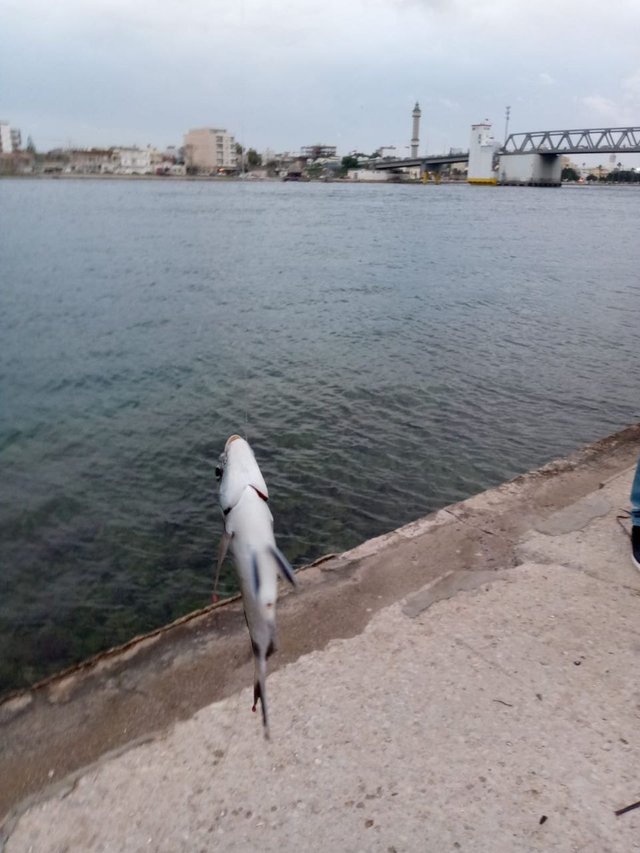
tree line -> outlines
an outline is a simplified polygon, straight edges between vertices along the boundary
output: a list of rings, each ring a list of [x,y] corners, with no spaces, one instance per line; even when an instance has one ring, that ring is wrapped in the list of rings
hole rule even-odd
[[[640,171],[636,171],[631,169],[622,169],[618,168],[611,171],[607,175],[602,174],[603,166],[598,166],[599,174],[590,173],[585,179],[588,182],[619,183],[640,183]],[[564,167],[560,176],[562,181],[575,182],[579,181],[581,177],[577,170],[571,167]]]

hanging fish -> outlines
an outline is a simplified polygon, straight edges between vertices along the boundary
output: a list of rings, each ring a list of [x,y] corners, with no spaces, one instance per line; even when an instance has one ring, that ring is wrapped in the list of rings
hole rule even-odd
[[[224,532],[220,546],[214,588],[215,601],[220,568],[229,547],[233,556],[241,588],[245,616],[250,635],[255,667],[254,684],[254,712],[260,699],[265,738],[269,738],[268,714],[265,688],[267,659],[276,649],[276,621],[277,575],[281,574],[293,587],[297,585],[291,566],[276,545],[273,530],[273,518],[268,505],[268,490],[250,445],[238,435],[231,435],[227,441],[216,470],[216,476],[219,482],[219,498],[224,518]]]

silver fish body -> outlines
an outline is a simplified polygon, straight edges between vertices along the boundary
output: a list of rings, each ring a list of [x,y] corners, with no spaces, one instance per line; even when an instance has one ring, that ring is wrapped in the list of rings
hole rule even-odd
[[[254,685],[254,711],[260,699],[265,737],[269,738],[269,725],[265,686],[268,657],[276,650],[276,610],[278,573],[295,587],[295,577],[290,565],[277,547],[273,531],[273,518],[268,505],[268,489],[249,443],[238,436],[231,436],[227,441],[216,472],[220,480],[219,487],[220,504],[223,512],[225,529],[218,558],[218,573],[228,546],[234,559],[242,594],[244,610],[252,645],[255,666]]]

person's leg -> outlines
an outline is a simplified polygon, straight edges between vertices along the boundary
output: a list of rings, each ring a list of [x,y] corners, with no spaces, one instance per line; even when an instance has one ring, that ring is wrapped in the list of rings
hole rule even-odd
[[[630,498],[631,502],[631,520],[632,526],[631,530],[632,560],[635,566],[640,570],[640,460],[639,460],[632,485]]]
[[[631,502],[631,514],[632,524],[635,526],[640,526],[640,461],[639,459],[635,475],[632,485],[630,498]]]

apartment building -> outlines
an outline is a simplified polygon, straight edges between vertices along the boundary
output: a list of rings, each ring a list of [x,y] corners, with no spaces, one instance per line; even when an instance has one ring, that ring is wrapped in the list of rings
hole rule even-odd
[[[190,129],[184,137],[185,156],[187,168],[210,172],[218,172],[235,171],[238,167],[238,158],[236,152],[236,143],[234,137],[224,129],[210,128]]]

